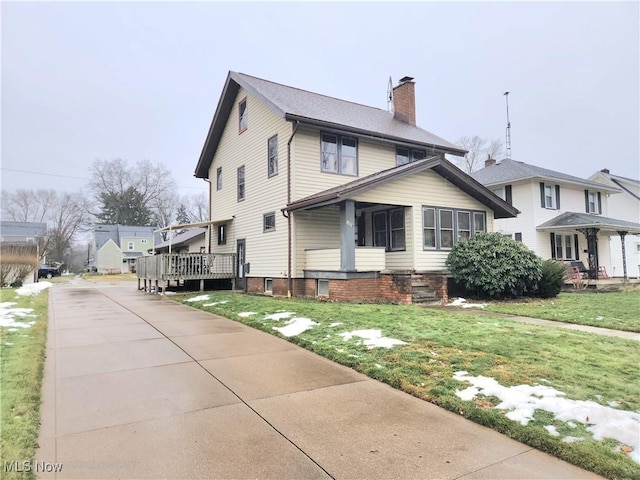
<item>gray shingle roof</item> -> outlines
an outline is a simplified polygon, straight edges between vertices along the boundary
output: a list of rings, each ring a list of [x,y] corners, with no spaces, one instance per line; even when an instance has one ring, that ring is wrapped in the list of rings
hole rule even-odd
[[[472,177],[484,185],[494,185],[506,183],[514,181],[539,178],[540,179],[565,182],[595,188],[606,191],[617,192],[620,190],[606,185],[548,169],[510,159],[505,159],[494,165],[476,171],[471,174]]]
[[[348,101],[280,84],[237,72],[229,72],[225,85],[212,122],[208,136],[195,172],[196,177],[206,178],[226,121],[240,86],[244,88],[268,106],[281,117],[287,120],[316,125],[320,127],[341,129],[351,132],[421,146],[427,149],[431,148],[431,153],[439,153],[443,151],[457,155],[464,155],[465,149],[421,128],[395,119],[392,113],[385,110]]]
[[[46,233],[47,226],[46,223],[30,222],[0,221],[0,233],[2,242],[9,243],[23,243],[28,241],[28,239],[34,239],[37,237],[43,237]]]
[[[513,218],[520,212],[463,172],[441,156],[433,156],[422,160],[384,170],[336,187],[331,188],[291,203],[284,210],[289,211],[316,208],[346,200],[349,195],[355,195],[384,183],[411,175],[421,171],[431,169],[450,182],[474,198],[494,211],[495,218]]]
[[[155,237],[154,243],[158,243],[162,241],[162,237],[158,234],[153,234],[157,227],[145,226],[128,226],[120,225],[94,224],[94,237],[97,251],[110,239],[118,246],[121,247],[120,242],[120,236],[129,237],[151,238]]]
[[[171,239],[155,245],[155,249],[160,249],[166,247],[170,244],[173,246],[178,246],[183,244],[187,242],[192,239],[205,234],[206,230],[205,228],[193,228],[177,235]]]
[[[542,230],[556,229],[560,227],[581,228],[597,228],[607,231],[625,231],[631,234],[640,234],[640,223],[633,222],[584,213],[570,212],[565,212],[548,221],[543,223],[536,228]]]

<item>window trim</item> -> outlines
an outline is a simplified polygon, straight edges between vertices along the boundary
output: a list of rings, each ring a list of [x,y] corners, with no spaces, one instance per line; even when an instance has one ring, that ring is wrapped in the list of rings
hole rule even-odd
[[[278,175],[278,135],[276,134],[269,138],[267,142],[267,162],[268,178]],[[275,151],[273,157],[273,164],[272,161],[271,142],[275,139]]]
[[[359,142],[357,137],[353,136],[337,134],[337,133],[324,132],[320,131],[320,171],[323,173],[327,173],[347,176],[358,177],[359,173]],[[343,166],[343,140],[353,140],[355,144],[355,173],[345,173]],[[335,144],[336,146],[336,170],[325,168],[323,143],[333,143],[331,142],[324,142],[324,136],[334,137],[336,140]]]
[[[263,233],[271,232],[276,230],[276,218],[275,211],[274,211],[263,214]],[[267,218],[271,218],[269,217],[273,217],[273,225],[274,226],[270,227],[267,225]]]
[[[222,224],[217,225],[217,244],[220,245],[226,245],[227,239],[227,227],[226,223]]]
[[[237,168],[237,202],[244,201],[246,197],[246,178],[245,165],[243,165]],[[241,174],[242,171],[242,175]],[[242,176],[242,180],[241,179]]]
[[[248,129],[248,109],[247,98],[246,95],[243,99],[238,102],[238,130],[239,134],[241,134]],[[242,106],[242,105],[244,105],[244,112]],[[243,119],[244,121],[244,129],[243,126]]]
[[[485,211],[460,208],[444,207],[429,205],[422,205],[422,241],[423,251],[432,251],[437,250],[450,251],[460,239],[458,224],[458,213],[468,213],[470,216],[470,223],[469,228],[471,229],[469,238],[477,233],[487,232],[487,212]],[[452,247],[442,247],[442,239],[441,212],[452,212],[453,234],[453,243]],[[434,233],[434,240],[435,246],[427,246],[425,242],[426,238],[425,233],[428,229]],[[425,212],[431,211],[433,216],[434,227],[425,227]],[[476,224],[476,215],[482,215],[483,229],[479,229]]]
[[[219,191],[222,189],[222,168],[221,166],[217,168],[216,173],[216,190]]]

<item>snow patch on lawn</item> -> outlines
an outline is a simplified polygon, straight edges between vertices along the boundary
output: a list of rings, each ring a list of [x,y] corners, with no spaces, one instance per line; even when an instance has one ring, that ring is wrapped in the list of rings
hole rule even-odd
[[[46,289],[52,286],[52,283],[44,281],[42,282],[27,284],[22,286],[16,290],[16,294],[20,296],[32,296],[37,295]]]
[[[256,314],[256,312],[241,312],[237,315],[243,318],[245,318]]]
[[[210,299],[210,296],[208,295],[198,295],[200,296],[193,297],[189,299],[186,299],[185,302],[200,302],[205,301]]]
[[[393,346],[406,344],[406,342],[396,339],[388,337],[383,337],[380,329],[370,329],[368,330],[358,330],[350,332],[345,332],[338,334],[346,341],[354,337],[358,337],[364,339],[364,345],[366,345],[368,349],[379,347],[388,348],[392,348]]]
[[[586,430],[590,432],[595,440],[602,440],[606,438],[611,438],[634,449],[629,455],[635,462],[640,463],[640,413],[613,408],[601,405],[593,401],[573,400],[565,398],[565,393],[548,386],[540,385],[520,385],[509,387],[502,386],[493,378],[481,376],[473,377],[468,375],[467,371],[459,371],[454,374],[453,378],[459,381],[467,381],[473,385],[455,393],[461,400],[471,400],[477,395],[494,396],[500,399],[501,403],[494,408],[509,411],[505,416],[526,426],[532,419],[536,409],[547,411],[554,414],[556,419],[565,422],[575,421],[588,425]]]
[[[216,301],[218,302],[214,302],[201,305],[205,307],[211,306],[214,306],[228,303],[228,301]]]
[[[315,325],[320,325],[309,318],[295,317],[288,321],[285,326],[281,327],[273,327],[273,329],[278,331],[282,334],[287,337],[295,336],[300,334],[310,329]]]
[[[448,306],[455,306],[465,308],[484,308],[489,304],[481,303],[475,304],[471,303],[467,303],[467,300],[461,297],[460,297],[456,299],[452,302],[445,305]]]
[[[296,314],[294,313],[296,312],[290,312],[285,311],[276,313],[272,314],[269,314],[264,316],[264,320],[281,320],[289,318]]]
[[[547,425],[543,427],[547,430],[550,435],[554,436],[558,436],[560,435],[555,426],[551,425]]]
[[[334,322],[330,324],[329,323],[329,327],[331,327],[332,328],[343,324],[343,322]]]
[[[15,317],[28,317],[35,318],[37,315],[32,315],[33,309],[29,308],[10,308],[17,303],[13,302],[2,302],[0,305],[0,327],[9,328],[10,331],[17,331],[18,328],[29,328],[36,323],[33,321],[29,322],[17,321],[16,322]]]

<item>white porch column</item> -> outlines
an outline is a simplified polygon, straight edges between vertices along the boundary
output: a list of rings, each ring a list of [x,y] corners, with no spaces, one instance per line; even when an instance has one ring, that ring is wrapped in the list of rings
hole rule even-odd
[[[340,240],[341,270],[346,271],[355,271],[355,226],[356,222],[355,213],[355,205],[354,201],[348,200],[340,204]]]

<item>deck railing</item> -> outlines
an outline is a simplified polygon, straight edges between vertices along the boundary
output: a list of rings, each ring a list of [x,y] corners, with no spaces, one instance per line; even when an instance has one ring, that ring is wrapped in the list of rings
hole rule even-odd
[[[136,271],[138,279],[166,281],[173,280],[197,280],[234,278],[236,274],[236,267],[235,254],[211,254],[189,253],[182,253],[178,254],[158,254],[145,257],[141,257],[136,260]]]

